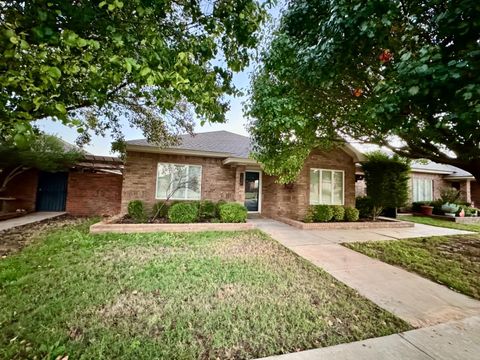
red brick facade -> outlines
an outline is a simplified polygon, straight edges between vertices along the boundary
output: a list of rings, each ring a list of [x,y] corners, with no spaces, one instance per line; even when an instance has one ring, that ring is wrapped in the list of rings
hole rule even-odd
[[[7,186],[7,191],[0,196],[15,198],[17,200],[11,201],[5,201],[5,208],[1,211],[9,212],[13,212],[19,209],[24,209],[29,212],[34,211],[36,206],[36,199],[38,179],[38,174],[37,170],[28,170],[17,176],[10,181]]]
[[[77,172],[70,171],[68,181],[66,210],[69,214],[77,216],[106,215],[114,215],[120,213],[120,208],[122,188],[122,178],[121,174],[101,173]]]
[[[129,202],[136,199],[144,200],[148,207],[161,200],[155,199],[157,165],[159,162],[196,165],[202,165],[201,198],[214,201],[223,200],[244,202],[244,188],[240,184],[241,173],[251,168],[242,166],[235,167],[223,165],[223,159],[207,157],[148,153],[130,151],[127,155],[124,176],[122,196],[122,213],[126,211]],[[289,216],[295,218],[303,218],[309,204],[310,168],[341,170],[345,171],[345,205],[355,206],[355,168],[353,159],[342,150],[336,150],[328,153],[313,152],[306,162],[296,182],[292,185],[285,186],[276,183],[274,177],[262,174],[261,213],[270,216]]]

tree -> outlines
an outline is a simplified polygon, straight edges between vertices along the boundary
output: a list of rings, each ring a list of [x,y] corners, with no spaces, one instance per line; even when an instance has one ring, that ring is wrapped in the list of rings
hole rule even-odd
[[[396,208],[404,206],[408,199],[408,185],[410,169],[409,161],[401,158],[397,155],[391,157],[381,151],[378,151],[367,154],[367,161],[361,164],[365,175],[365,180],[367,188],[367,194],[369,202],[372,207],[372,217],[375,220],[385,208]]]
[[[178,131],[192,131],[194,115],[202,121],[223,122],[228,106],[222,95],[238,93],[232,84],[232,73],[243,69],[249,63],[249,50],[255,47],[257,42],[256,33],[266,15],[264,7],[254,0],[188,1],[184,0],[147,1],[143,0],[70,1],[55,0],[0,0],[0,134],[10,136],[17,146],[26,146],[29,136],[33,134],[32,122],[49,118],[77,128],[83,141],[88,141],[91,132],[104,134],[106,130],[111,130],[116,138],[122,138],[119,122],[123,117],[133,126],[140,128],[149,140],[159,143],[173,142]]]
[[[82,157],[81,153],[74,149],[66,149],[64,143],[54,136],[41,134],[37,134],[28,148],[19,148],[13,144],[4,141],[0,142],[0,193],[6,191],[9,183],[17,176],[30,169],[36,169],[44,171],[53,172],[61,171],[67,169]]]
[[[310,150],[315,146],[332,147],[341,139],[353,139],[386,147],[402,156],[414,159],[421,158],[456,166],[470,172],[480,182],[480,51],[478,47],[478,35],[480,31],[480,2],[472,0],[371,0],[360,2],[341,0],[301,0],[290,3],[272,40],[261,58],[261,66],[254,75],[248,112],[253,119],[251,128],[256,145],[255,157],[266,165],[266,170],[281,175],[281,181],[288,182],[295,178]]]

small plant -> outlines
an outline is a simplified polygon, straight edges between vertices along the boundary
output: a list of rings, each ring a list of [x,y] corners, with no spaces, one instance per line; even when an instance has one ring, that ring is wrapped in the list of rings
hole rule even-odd
[[[219,217],[220,211],[220,206],[227,203],[227,201],[225,200],[220,200],[215,204],[216,206],[216,210],[215,208],[216,213],[216,217],[220,218]]]
[[[359,210],[353,207],[346,207],[344,208],[345,212],[345,220],[349,222],[354,222],[359,220]]]
[[[221,222],[228,223],[238,223],[245,222],[247,218],[247,210],[244,205],[234,202],[224,203],[219,206],[219,214]]]
[[[332,220],[334,214],[333,209],[331,206],[327,205],[315,205],[314,207],[313,216],[313,220],[316,222],[327,222],[331,220]]]
[[[339,205],[332,205],[333,215],[333,221],[343,221],[345,217],[345,209],[343,206]]]
[[[440,200],[441,200],[443,204],[449,203],[452,204],[457,202],[460,197],[461,193],[460,191],[454,188],[443,188],[440,193]]]
[[[168,218],[170,222],[175,223],[192,223],[197,222],[199,218],[199,214],[198,207],[195,203],[188,203],[185,202],[181,203],[177,203],[171,206],[168,211]]]
[[[304,222],[307,223],[312,223],[314,220],[314,206],[310,206],[307,210],[307,212],[304,218]]]
[[[169,204],[165,201],[163,201],[155,203],[152,209],[152,217],[153,219],[158,218],[166,218],[168,213],[169,207],[173,204]]]
[[[217,213],[216,208],[216,204],[209,200],[199,201],[199,216],[201,219],[205,219],[207,220],[215,218]]]
[[[143,223],[147,221],[148,218],[146,212],[144,203],[140,200],[133,200],[129,202],[128,207],[128,215],[135,221],[139,223]]]

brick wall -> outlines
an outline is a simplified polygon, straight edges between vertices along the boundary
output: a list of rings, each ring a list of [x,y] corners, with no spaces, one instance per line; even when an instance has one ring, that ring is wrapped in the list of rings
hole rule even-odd
[[[433,200],[440,198],[442,189],[451,187],[451,183],[443,179],[445,175],[435,174],[422,173],[418,172],[412,172],[411,177],[409,181],[409,198],[408,203],[411,203],[413,200],[413,179],[424,179],[433,180]]]
[[[165,154],[156,154],[136,152],[128,152],[125,166],[121,206],[122,212],[126,212],[128,204],[131,200],[139,199],[144,201],[150,207],[160,200],[155,199],[155,195],[157,164],[160,162],[181,164],[202,165],[201,194],[201,198],[216,201],[223,199],[229,201],[240,200],[235,198],[235,183],[237,174],[235,168],[222,165],[222,159],[214,158]]]
[[[68,182],[66,210],[70,214],[79,216],[102,215],[114,215],[119,213],[120,211],[122,184],[122,176],[117,174],[103,173],[77,172],[70,171]]]
[[[480,207],[480,185],[477,181],[473,180],[470,183],[471,196],[471,200],[472,200],[474,206],[478,208]]]
[[[345,206],[355,206],[355,166],[352,158],[340,148],[329,152],[313,151],[306,161],[304,166],[295,183],[288,185],[282,185],[275,183],[275,178],[270,176],[264,175],[262,189],[262,214],[274,217],[278,216],[289,217],[295,219],[303,219],[309,206],[310,178],[310,168],[316,168],[338,170],[343,170],[345,173]]]
[[[8,212],[18,209],[24,209],[28,211],[35,211],[38,178],[38,174],[37,170],[27,170],[27,171],[17,176],[11,180],[7,186],[6,192],[2,193],[0,196],[5,197],[12,197],[17,199],[14,201],[5,201],[5,208],[2,210]]]

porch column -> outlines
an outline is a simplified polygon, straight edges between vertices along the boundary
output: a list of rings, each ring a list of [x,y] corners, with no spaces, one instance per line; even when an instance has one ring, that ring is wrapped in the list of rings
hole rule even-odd
[[[234,187],[235,191],[234,196],[234,200],[239,203],[244,204],[245,198],[245,166],[238,166],[234,169],[236,169],[235,180],[235,185]]]
[[[466,182],[461,182],[460,184],[460,188],[462,196],[464,199],[464,201],[471,203],[471,183],[470,185],[471,180],[469,179],[468,179],[464,181]]]

